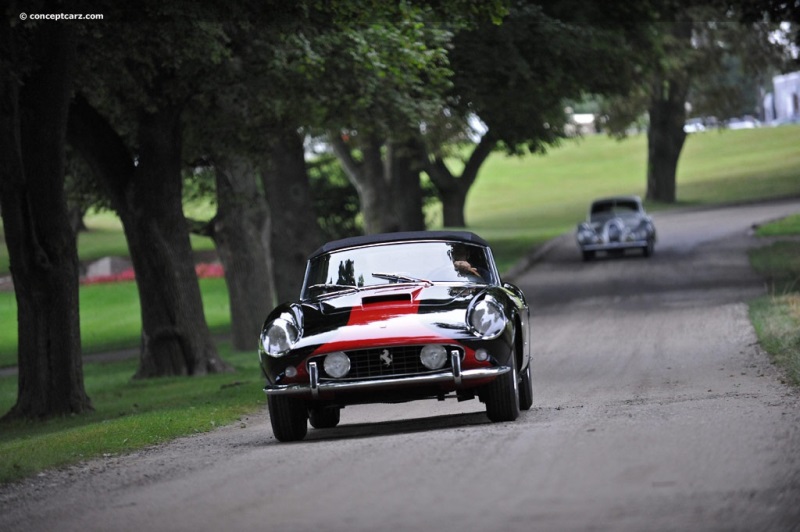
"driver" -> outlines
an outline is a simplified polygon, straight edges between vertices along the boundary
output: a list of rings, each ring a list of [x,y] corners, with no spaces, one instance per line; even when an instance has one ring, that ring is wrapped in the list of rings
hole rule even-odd
[[[468,259],[468,251],[465,246],[457,245],[453,247],[452,257],[454,268],[459,273],[476,275],[480,277],[481,276],[478,270],[473,266],[471,264]]]

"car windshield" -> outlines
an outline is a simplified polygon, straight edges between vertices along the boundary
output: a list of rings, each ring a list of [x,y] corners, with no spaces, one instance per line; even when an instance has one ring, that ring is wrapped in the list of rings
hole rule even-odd
[[[431,283],[435,282],[497,284],[497,277],[488,251],[485,247],[457,242],[408,242],[376,245],[340,250],[318,256],[309,262],[302,294],[303,299],[338,292],[399,283]]]
[[[615,200],[611,201],[594,202],[591,207],[590,218],[593,221],[603,220],[620,216],[624,217],[627,216],[636,215],[640,212],[638,202],[631,200]]]

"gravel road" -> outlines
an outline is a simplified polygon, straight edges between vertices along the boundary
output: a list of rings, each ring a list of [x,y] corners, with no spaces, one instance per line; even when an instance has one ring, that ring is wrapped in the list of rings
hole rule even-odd
[[[744,251],[759,242],[748,233],[752,224],[800,211],[800,200],[655,215],[659,238],[654,257],[603,258],[584,264],[570,236],[556,240],[533,266],[517,273],[513,280],[525,290],[534,310],[534,407],[513,423],[489,424],[479,402],[435,402],[347,407],[337,429],[311,430],[305,442],[279,445],[272,437],[265,411],[231,426],[125,456],[111,456],[0,488],[0,531],[205,531],[228,530],[293,531],[569,531],[573,530],[656,531],[800,531],[800,394],[788,386],[757,344],[744,301],[763,293],[764,285],[751,271]]]

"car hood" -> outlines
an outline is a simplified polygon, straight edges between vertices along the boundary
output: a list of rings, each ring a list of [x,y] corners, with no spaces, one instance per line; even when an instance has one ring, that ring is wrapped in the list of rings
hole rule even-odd
[[[596,230],[600,230],[604,225],[613,220],[620,220],[624,226],[631,229],[635,229],[645,221],[645,218],[637,214],[631,214],[629,215],[616,215],[598,216],[592,217],[590,224]]]
[[[395,284],[355,291],[318,299],[317,304],[310,304],[305,306],[316,306],[322,314],[332,314],[349,311],[353,309],[370,307],[401,310],[405,308],[409,309],[415,307],[438,307],[457,304],[461,302],[469,302],[478,293],[488,287],[482,285],[406,284]]]
[[[457,337],[474,338],[466,325],[466,311],[473,298],[480,293],[491,288],[479,285],[450,286],[446,285],[390,285],[392,286],[350,292],[337,296],[330,296],[315,302],[307,302],[302,305],[303,323],[302,337],[293,349],[318,353],[413,343],[433,343],[451,341]]]

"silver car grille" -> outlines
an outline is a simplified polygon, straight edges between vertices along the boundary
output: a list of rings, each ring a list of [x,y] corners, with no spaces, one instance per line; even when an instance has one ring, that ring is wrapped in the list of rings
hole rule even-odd
[[[623,222],[617,219],[612,219],[605,224],[604,232],[605,234],[605,240],[608,242],[618,242],[622,240],[624,230],[624,226]]]

